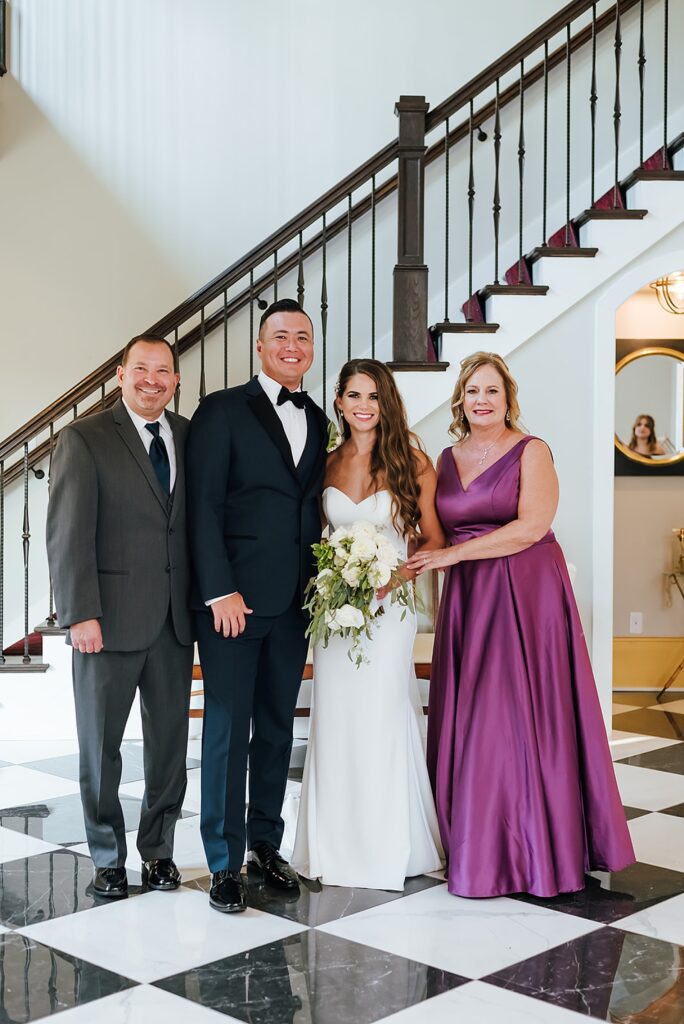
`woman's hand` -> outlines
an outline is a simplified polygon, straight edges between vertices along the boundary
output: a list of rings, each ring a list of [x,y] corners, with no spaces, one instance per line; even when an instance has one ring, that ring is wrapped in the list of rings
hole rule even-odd
[[[456,564],[459,560],[458,545],[431,550],[419,550],[407,561],[406,566],[418,575],[426,571],[433,569],[443,571],[450,566]]]
[[[400,586],[402,582],[410,582],[414,580],[416,576],[416,572],[408,566],[408,562],[403,562],[394,571],[390,580],[386,585],[377,589],[375,595],[377,600],[381,601],[393,590]]]

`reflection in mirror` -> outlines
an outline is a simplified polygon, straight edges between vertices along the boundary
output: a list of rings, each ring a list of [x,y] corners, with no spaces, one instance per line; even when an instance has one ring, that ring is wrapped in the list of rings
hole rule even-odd
[[[684,457],[684,356],[675,349],[657,348],[646,348],[630,354],[620,361],[616,368],[615,432],[617,446],[626,456],[645,464],[671,463]]]

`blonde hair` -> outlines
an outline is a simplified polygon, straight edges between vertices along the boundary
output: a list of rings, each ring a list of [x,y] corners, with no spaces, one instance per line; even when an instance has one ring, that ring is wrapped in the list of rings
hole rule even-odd
[[[502,378],[507,402],[506,425],[511,429],[520,429],[520,409],[517,398],[518,387],[503,358],[496,353],[480,351],[469,356],[461,362],[461,370],[455,386],[451,401],[451,410],[453,418],[449,431],[456,441],[462,440],[470,434],[471,428],[464,410],[465,389],[468,382],[477,370],[485,366],[491,366]]]

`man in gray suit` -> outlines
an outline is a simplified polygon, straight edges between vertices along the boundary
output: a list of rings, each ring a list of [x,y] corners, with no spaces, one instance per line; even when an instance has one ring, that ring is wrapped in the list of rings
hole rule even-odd
[[[171,346],[161,337],[141,336],[128,343],[117,371],[122,395],[112,408],[63,428],[52,464],[47,531],[48,555],[59,623],[69,628],[68,639],[73,648],[73,677],[80,756],[80,784],[89,848],[95,867],[94,890],[104,896],[123,896],[127,893],[125,825],[118,794],[121,771],[120,743],[135,694],[139,688],[144,742],[145,786],[137,844],[143,863],[143,882],[155,890],[176,889],[181,877],[172,859],[174,828],[180,814],[186,786],[185,762],[194,641],[189,606],[190,571],[186,533],[184,452],[188,420],[165,410],[179,384]]]

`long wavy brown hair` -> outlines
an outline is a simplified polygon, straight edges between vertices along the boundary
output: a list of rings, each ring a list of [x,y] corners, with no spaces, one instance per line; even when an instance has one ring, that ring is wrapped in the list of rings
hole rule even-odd
[[[640,414],[636,419],[633,425],[631,438],[628,447],[632,450],[636,450],[637,446],[637,440],[635,431],[637,426],[642,420],[646,422],[650,432],[646,443],[648,448],[649,452],[653,453],[657,446],[657,437],[655,431],[655,424],[654,417],[649,414]]]
[[[468,382],[475,372],[485,365],[491,365],[502,378],[507,403],[506,426],[511,429],[521,429],[520,419],[520,409],[517,398],[518,386],[503,358],[497,353],[479,351],[461,361],[461,370],[454,389],[451,402],[451,410],[453,418],[449,431],[456,441],[461,441],[471,433],[471,427],[464,410],[465,389]]]
[[[373,380],[377,389],[379,417],[375,442],[371,455],[370,475],[376,490],[381,478],[392,499],[394,527],[405,536],[416,537],[421,515],[419,505],[420,487],[418,478],[419,464],[414,449],[424,450],[421,441],[409,428],[405,406],[391,372],[384,363],[373,359],[352,359],[342,367],[336,387],[336,394],[341,397],[345,393],[349,381],[355,374],[364,374]],[[351,436],[351,431],[336,405],[336,412],[345,441]]]

